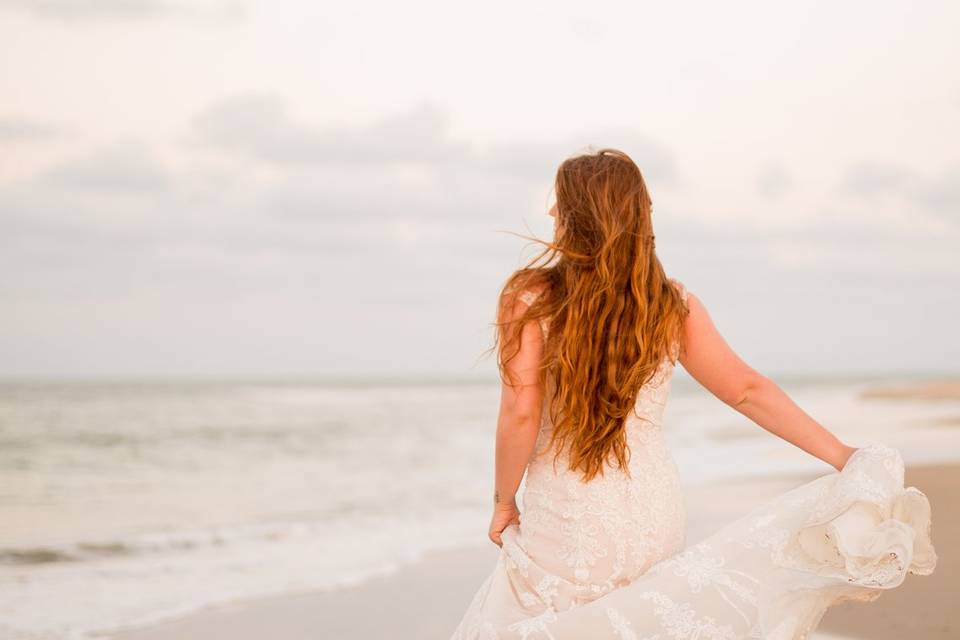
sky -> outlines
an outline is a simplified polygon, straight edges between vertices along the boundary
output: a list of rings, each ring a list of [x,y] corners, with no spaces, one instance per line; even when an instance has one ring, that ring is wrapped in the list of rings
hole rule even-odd
[[[605,146],[621,148],[637,161],[652,193],[658,254],[666,270],[699,297],[729,344],[752,366],[770,375],[955,374],[960,357],[960,58],[960,5],[954,2],[592,2],[353,2],[118,0],[0,0],[0,376],[10,378],[241,377],[495,377],[492,325],[498,291],[510,273],[535,255],[538,247],[516,234],[550,238],[550,188],[557,166],[568,156]]]

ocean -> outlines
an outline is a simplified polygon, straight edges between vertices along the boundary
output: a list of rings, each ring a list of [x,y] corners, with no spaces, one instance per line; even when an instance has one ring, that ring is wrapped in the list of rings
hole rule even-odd
[[[83,638],[93,633],[139,625],[224,601],[308,590],[341,588],[413,561],[429,550],[485,544],[493,477],[493,441],[500,390],[496,381],[418,381],[379,383],[285,381],[11,382],[0,384],[0,639]],[[832,469],[760,429],[678,373],[663,426],[686,485],[735,477],[827,473]],[[958,403],[862,399],[865,387],[900,379],[776,379],[805,410],[854,446],[878,440],[900,448],[908,464],[953,460],[959,450],[956,429],[942,426],[958,416]]]

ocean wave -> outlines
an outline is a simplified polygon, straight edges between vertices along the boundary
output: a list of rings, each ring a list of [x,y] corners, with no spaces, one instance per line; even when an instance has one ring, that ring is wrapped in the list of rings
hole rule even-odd
[[[24,565],[47,564],[62,562],[78,562],[125,556],[199,551],[239,543],[260,543],[282,542],[297,538],[316,537],[331,527],[330,522],[323,520],[248,524],[230,526],[141,533],[119,540],[78,541],[62,545],[48,545],[36,547],[14,547],[0,548],[0,565]],[[368,527],[379,527],[375,522],[363,522],[364,517],[356,518],[350,525],[342,524],[338,526],[354,526],[359,532]],[[378,520],[374,515],[365,520]]]
[[[19,565],[8,568],[14,587],[1,592],[8,615],[0,626],[0,637],[57,637],[85,637],[148,624],[216,604],[295,592],[344,588],[396,570],[423,557],[430,551],[485,544],[486,510],[454,509],[428,517],[412,513],[410,517],[286,523],[271,523],[194,531],[164,532],[134,536],[121,542],[87,542],[61,547],[4,549],[8,561]]]

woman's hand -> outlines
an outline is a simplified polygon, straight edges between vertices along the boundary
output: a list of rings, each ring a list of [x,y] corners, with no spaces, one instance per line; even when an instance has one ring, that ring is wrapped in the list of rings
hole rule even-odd
[[[851,456],[859,449],[842,444],[840,453],[838,455],[838,459],[832,464],[839,472],[843,469]]]
[[[520,524],[520,513],[514,500],[504,503],[496,503],[494,509],[489,529],[488,538],[498,546],[502,546],[501,535],[504,529],[511,524]]]

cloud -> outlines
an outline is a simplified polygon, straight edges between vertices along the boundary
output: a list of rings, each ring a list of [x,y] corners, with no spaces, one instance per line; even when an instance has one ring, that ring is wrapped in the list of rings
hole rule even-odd
[[[603,37],[610,33],[610,25],[603,19],[588,14],[584,15],[572,16],[566,19],[567,24],[573,33],[584,40],[593,43],[597,43],[602,42]]]
[[[841,183],[841,190],[869,201],[877,201],[883,198],[895,198],[903,203],[915,205],[924,210],[944,217],[949,220],[960,223],[960,167],[953,167],[942,171],[937,175],[923,175],[904,167],[871,163],[861,163],[848,168]]]
[[[912,191],[912,196],[929,210],[945,214],[949,214],[960,222],[960,169],[953,169],[933,178],[918,180]]]
[[[125,141],[92,152],[86,155],[64,162],[49,169],[39,177],[39,181],[51,187],[80,190],[95,190],[103,193],[126,194],[133,192],[148,192],[154,194],[167,188],[170,181],[167,172],[146,146],[137,142]]]
[[[555,142],[523,141],[482,146],[470,141],[455,138],[451,131],[449,113],[428,100],[365,125],[317,127],[299,122],[290,115],[283,101],[275,96],[261,94],[233,98],[215,105],[195,118],[191,125],[190,137],[193,142],[228,153],[239,153],[266,163],[285,165],[394,167],[422,167],[446,173],[457,171],[478,174],[498,174],[526,182],[549,183],[562,159],[589,146],[615,146],[629,152],[648,177],[663,183],[673,183],[676,178],[676,165],[670,151],[654,140],[633,130],[608,129],[578,133]]]
[[[229,152],[245,154],[267,162],[282,164],[314,164],[318,165],[427,164],[434,165],[454,162],[470,153],[465,144],[451,140],[448,135],[446,114],[429,103],[423,103],[407,111],[387,117],[366,127],[334,127],[318,129],[296,122],[288,113],[283,101],[273,96],[255,95],[226,100],[201,114],[191,123],[195,141]]]
[[[0,118],[0,141],[7,142],[33,141],[47,139],[55,137],[61,133],[60,128],[27,119],[17,118]]]
[[[517,251],[496,234],[496,227],[517,227],[516,220],[530,208],[529,190],[513,182],[485,179],[444,181],[429,175],[409,177],[398,171],[356,171],[335,165],[322,168],[291,166],[264,179],[247,167],[215,173],[191,155],[179,164],[164,163],[149,145],[126,139],[76,155],[31,178],[0,188],[0,263],[0,290],[25,296],[54,296],[75,288],[77,279],[100,282],[101,289],[131,294],[144,285],[144,273],[187,290],[236,290],[227,280],[241,279],[250,292],[309,277],[319,270],[333,274],[345,268],[357,285],[367,279],[397,279],[391,290],[397,296],[422,290],[430,284],[418,270],[434,262],[437,278],[447,272],[437,261],[469,259],[475,267]]]
[[[485,346],[497,286],[537,248],[501,230],[549,237],[552,221],[546,214],[546,189],[560,160],[572,153],[608,144],[630,152],[649,179],[661,184],[678,178],[672,152],[640,132],[614,129],[571,134],[557,141],[520,140],[483,144],[454,135],[450,116],[428,101],[362,125],[320,126],[295,118],[282,100],[260,94],[219,103],[185,125],[191,144],[162,150],[135,139],[123,139],[79,153],[28,179],[0,186],[0,298],[11,328],[0,347],[8,371],[40,371],[36,353],[43,353],[48,371],[60,365],[56,354],[78,343],[77,371],[139,367],[142,353],[173,369],[178,361],[165,357],[172,343],[182,352],[203,354],[212,367],[270,370],[269,364],[244,362],[242,355],[249,344],[272,344],[305,371],[314,366],[333,373],[352,367],[401,371],[414,365],[449,371],[473,362]],[[957,282],[954,242],[958,236],[922,226],[896,227],[895,221],[870,215],[877,208],[850,198],[825,205],[785,229],[683,213],[669,197],[654,213],[659,255],[670,272],[701,288],[721,319],[741,314],[742,328],[776,323],[781,312],[806,331],[824,315],[852,318],[892,290],[904,294]],[[941,180],[902,179],[901,187],[941,208],[954,197],[948,171]],[[857,198],[888,197],[886,182],[861,172]],[[109,363],[96,346],[114,346],[117,334],[137,346]],[[916,313],[906,308],[877,331],[915,322]],[[430,343],[437,337],[457,348],[419,353],[414,345]],[[305,344],[330,357],[325,361],[301,356]],[[710,300],[710,290],[729,292],[729,300]],[[784,349],[771,337],[763,349]],[[815,309],[839,301],[830,314]],[[776,164],[764,168],[776,177]]]
[[[761,195],[770,198],[776,198],[780,196],[790,189],[792,185],[792,178],[785,168],[777,163],[770,163],[761,169],[757,179],[757,188]]]
[[[898,191],[906,187],[914,178],[912,173],[900,167],[864,162],[850,167],[846,170],[842,184],[844,190],[863,197],[870,198]]]
[[[176,17],[207,18],[230,20],[241,18],[245,13],[245,3],[233,1],[194,2],[163,0],[0,0],[0,7],[26,12],[38,17],[72,22],[107,19],[130,20],[139,20],[160,17]]]
[[[430,290],[420,270],[430,265],[440,272],[468,267],[478,275],[514,259],[526,241],[502,236],[501,231],[548,233],[552,225],[545,214],[546,188],[560,159],[585,148],[572,145],[572,139],[589,140],[590,146],[617,145],[632,154],[647,174],[662,183],[676,177],[672,155],[655,141],[632,131],[599,131],[553,143],[516,141],[485,146],[451,136],[449,117],[439,108],[427,102],[359,127],[308,126],[292,117],[281,100],[260,95],[234,99],[214,106],[189,123],[191,145],[166,161],[151,147],[136,140],[121,140],[77,155],[24,182],[0,190],[0,218],[6,235],[0,245],[40,272],[72,263],[74,271],[96,270],[118,286],[132,276],[118,266],[127,259],[147,272],[170,275],[197,272],[182,283],[186,288],[223,281],[226,270],[245,279],[250,287],[277,287],[277,281],[325,268],[340,270],[347,263],[368,261],[349,275],[359,283],[379,277],[392,281],[394,293]],[[786,268],[863,272],[879,268],[877,257],[889,253],[891,232],[888,222],[841,213],[814,216],[785,235],[726,220],[710,222],[668,208],[654,214],[663,250],[680,251],[688,263],[743,265],[781,264]],[[945,253],[923,230],[914,230],[914,237],[896,241],[925,247],[937,265]],[[926,184],[930,202],[953,198],[949,181]],[[773,163],[765,168],[766,179],[782,191],[790,181],[784,170]],[[883,182],[860,180],[867,193]],[[392,265],[388,275],[379,275],[381,265]],[[857,245],[856,256],[845,248]],[[825,234],[837,241],[824,243]]]

